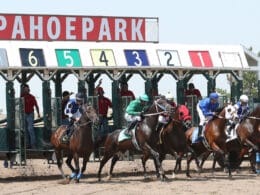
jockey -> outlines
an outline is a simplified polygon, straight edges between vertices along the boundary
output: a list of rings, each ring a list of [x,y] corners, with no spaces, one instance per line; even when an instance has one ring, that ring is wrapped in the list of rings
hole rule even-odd
[[[243,94],[243,95],[240,96],[239,101],[233,106],[236,108],[238,117],[238,121],[232,121],[230,127],[228,129],[228,134],[230,135],[232,129],[235,129],[235,127],[238,122],[240,123],[245,117],[246,116],[249,114],[248,97],[248,96]],[[236,131],[232,132],[235,133],[235,132]]]
[[[214,93],[210,93],[209,97],[203,99],[198,102],[197,106],[197,110],[200,120],[199,126],[198,137],[201,136],[202,131],[203,127],[209,119],[210,120],[214,115],[216,110],[219,106],[218,99],[219,97],[217,93],[213,92]]]
[[[239,100],[236,104],[235,107],[237,110],[237,114],[239,118],[240,122],[241,121],[245,118],[245,116],[249,114],[249,110],[248,101],[249,100],[247,95],[241,95]]]
[[[76,95],[76,99],[71,99],[67,104],[64,111],[65,114],[68,115],[70,123],[67,128],[66,135],[64,136],[63,137],[62,141],[64,142],[68,142],[72,134],[73,134],[74,128],[72,128],[74,123],[74,122],[79,120],[82,114],[81,111],[81,106],[83,105],[84,99],[84,95],[81,93],[77,93]]]
[[[166,114],[160,114],[158,118],[158,122],[157,124],[156,131],[157,131],[161,130],[164,125],[166,125],[169,121],[169,116]],[[176,103],[174,101],[174,97],[173,97],[172,93],[168,92],[165,96],[166,99],[169,104],[174,108],[176,108]]]
[[[144,110],[146,106],[149,101],[149,99],[148,95],[144,94],[137,99],[131,101],[129,105],[128,105],[126,109],[125,118],[128,124],[127,130],[125,132],[126,135],[129,135],[129,131],[133,128],[134,128],[137,123],[137,122],[142,120],[142,115]]]

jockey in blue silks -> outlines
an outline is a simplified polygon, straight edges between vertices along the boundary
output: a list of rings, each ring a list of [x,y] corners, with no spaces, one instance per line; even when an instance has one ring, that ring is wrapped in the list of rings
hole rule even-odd
[[[198,137],[201,136],[202,131],[203,127],[206,123],[208,121],[215,115],[215,111],[219,108],[219,104],[218,99],[219,97],[217,93],[213,92],[214,93],[210,93],[209,97],[203,99],[198,102],[197,106],[197,110],[200,120],[198,133]]]
[[[234,130],[236,129],[236,125],[239,123],[249,114],[250,110],[248,104],[249,99],[248,96],[243,94],[243,95],[240,96],[239,101],[233,106],[236,108],[237,112],[238,120],[236,121],[232,121],[230,126],[227,131],[230,136],[231,132],[232,131],[234,132],[232,134],[235,138],[236,136],[236,132],[232,130]]]
[[[78,121],[82,114],[81,111],[81,106],[83,105],[84,101],[84,95],[81,93],[77,93],[76,95],[76,99],[71,99],[67,104],[64,110],[64,112],[67,116],[68,115],[70,123],[67,128],[66,134],[67,135],[63,136],[63,142],[68,143],[70,138],[73,133],[74,129],[73,126],[75,121]]]

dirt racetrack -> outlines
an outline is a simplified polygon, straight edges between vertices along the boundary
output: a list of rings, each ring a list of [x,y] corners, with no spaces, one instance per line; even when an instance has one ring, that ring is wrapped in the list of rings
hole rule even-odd
[[[163,166],[167,176],[169,178],[166,182],[162,182],[156,179],[154,172],[154,167],[151,159],[147,163],[148,179],[144,180],[142,170],[141,160],[129,161],[119,161],[114,170],[115,176],[109,181],[106,180],[107,172],[111,161],[104,167],[102,177],[102,182],[97,182],[97,173],[99,162],[89,162],[86,173],[79,183],[61,184],[63,180],[61,178],[59,171],[55,165],[48,165],[46,160],[27,160],[27,167],[21,167],[15,166],[12,168],[2,168],[3,161],[0,161],[1,165],[0,178],[0,194],[4,195],[25,194],[49,194],[47,195],[58,194],[64,195],[71,194],[118,194],[122,195],[127,194],[147,194],[151,195],[156,194],[194,194],[237,194],[260,194],[260,176],[250,173],[248,161],[243,163],[240,173],[233,172],[233,176],[230,180],[226,174],[218,167],[214,177],[211,173],[210,169],[212,162],[208,160],[205,164],[203,172],[200,176],[195,170],[194,162],[192,163],[191,170],[192,179],[186,178],[184,170],[175,176],[174,180],[171,176],[173,167],[175,160],[164,160]],[[64,164],[64,169],[66,174],[70,174],[69,170]],[[186,169],[185,161],[182,162],[183,168]]]

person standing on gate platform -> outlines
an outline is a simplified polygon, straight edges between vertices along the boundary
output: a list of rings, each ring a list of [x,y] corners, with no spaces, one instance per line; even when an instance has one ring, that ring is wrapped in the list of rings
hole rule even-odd
[[[108,113],[108,109],[111,108],[112,108],[112,103],[110,99],[104,96],[104,91],[102,87],[97,87],[96,89],[98,96],[98,105],[99,123],[99,130],[102,137],[108,134],[109,133],[108,122],[108,116],[107,118]]]
[[[62,94],[62,125],[69,125],[69,119],[68,114],[67,116],[64,112],[66,106],[70,99],[70,95],[74,94],[73,93],[73,92],[64,91]]]
[[[188,100],[187,96],[194,95],[197,97],[197,101],[201,100],[202,98],[200,91],[197,89],[195,87],[193,83],[189,83],[188,88],[189,89],[185,90],[185,97],[186,101],[185,99],[186,103]]]
[[[30,90],[29,85],[25,84],[22,85],[22,90],[21,97],[24,98],[24,103],[25,121],[26,129],[28,134],[27,138],[29,138],[28,142],[27,143],[29,148],[35,149],[36,147],[36,140],[34,126],[34,108],[36,108],[38,118],[40,118],[40,114],[38,104],[35,97],[30,92]]]
[[[132,91],[128,89],[128,85],[127,82],[121,82],[120,87],[120,95],[123,96],[129,96],[133,99],[131,100],[135,100],[135,96],[133,92]]]
[[[75,122],[77,122],[80,118],[82,114],[81,106],[83,105],[84,101],[84,97],[83,93],[77,93],[75,99],[70,99],[67,104],[63,113],[69,117],[69,124],[66,131],[66,135],[64,137],[63,135],[62,141],[66,143],[68,143],[70,138],[74,131],[74,127],[73,127]]]
[[[129,134],[131,129],[134,128],[137,123],[142,120],[144,109],[145,111],[148,101],[149,103],[149,98],[147,94],[142,94],[138,99],[134,100],[131,101],[129,105],[128,105],[126,109],[125,118],[128,124],[128,126],[125,132],[126,135],[130,136],[130,134]]]
[[[203,99],[198,102],[197,106],[197,110],[199,117],[200,120],[198,133],[198,137],[201,136],[202,131],[203,127],[206,123],[207,122],[215,115],[215,111],[219,108],[219,104],[218,99],[219,97],[217,93],[210,93],[209,97]]]

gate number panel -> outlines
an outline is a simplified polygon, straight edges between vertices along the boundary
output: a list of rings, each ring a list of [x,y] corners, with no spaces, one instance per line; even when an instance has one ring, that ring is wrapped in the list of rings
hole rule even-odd
[[[41,66],[45,66],[45,62],[44,58],[43,51],[42,49],[19,48],[20,54],[22,65],[22,66],[33,67]]]
[[[160,65],[165,66],[181,66],[180,59],[177,51],[175,50],[157,50],[157,54],[160,62]]]
[[[90,51],[93,63],[96,66],[116,66],[116,64],[113,51],[112,49],[91,49]]]
[[[124,50],[125,55],[127,62],[128,66],[149,66],[149,64],[146,52],[145,50]]]
[[[55,49],[56,56],[57,58],[59,68],[60,67],[80,67],[82,66],[80,56],[78,49]]]
[[[212,63],[210,55],[208,51],[189,51],[189,54],[192,64],[193,67],[212,67],[213,65],[213,63]]]

